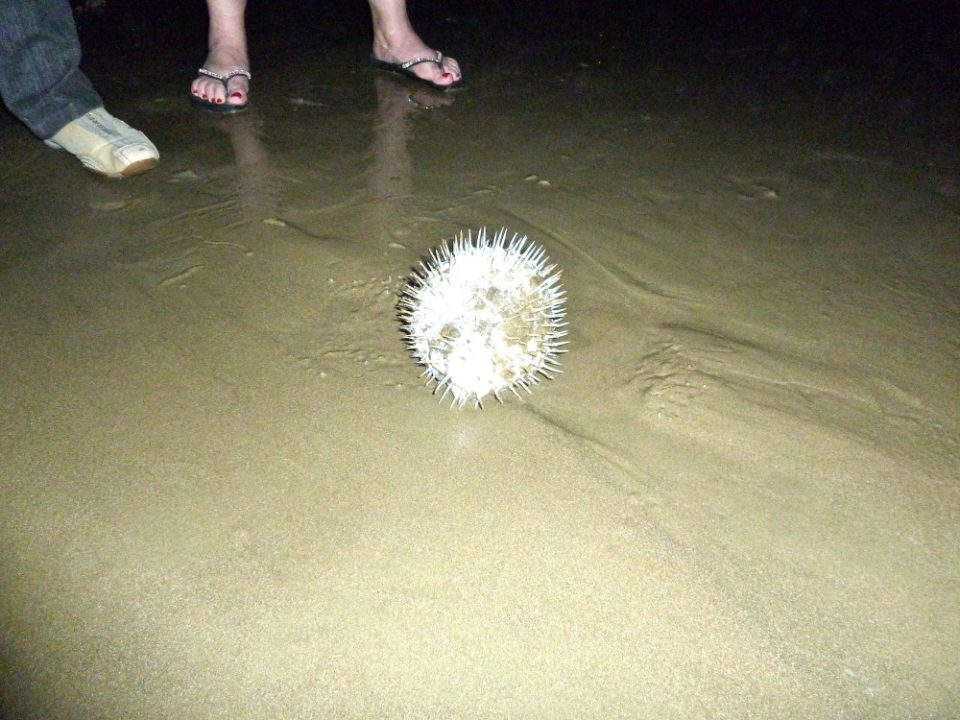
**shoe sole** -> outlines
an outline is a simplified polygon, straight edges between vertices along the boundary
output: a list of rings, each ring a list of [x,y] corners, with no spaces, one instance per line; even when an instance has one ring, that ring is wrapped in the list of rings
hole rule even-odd
[[[152,158],[149,158],[134,162],[129,165],[120,173],[118,177],[124,178],[139,174],[155,167],[158,165],[158,159]]]
[[[145,158],[131,163],[118,172],[111,173],[106,171],[88,158],[80,158],[81,162],[86,169],[95,174],[101,177],[112,179],[122,179],[142,173],[155,167],[159,161],[157,158]]]
[[[428,86],[440,92],[453,92],[461,90],[465,88],[465,81],[463,77],[453,83],[447,84],[439,84],[425,78],[422,78],[415,74],[412,70],[403,68],[400,63],[391,63],[383,61],[371,56],[370,61],[373,69],[390,73],[396,76],[402,77],[413,82]]]
[[[214,114],[233,114],[241,112],[248,108],[249,102],[241,104],[220,103],[220,104],[210,102],[192,95],[187,96],[193,104],[207,112]]]
[[[101,166],[88,156],[75,156],[85,168],[93,173],[102,177],[114,179],[124,178],[136,175],[151,169],[159,164],[159,158],[155,157],[150,157],[135,161],[126,166],[123,170],[117,173],[111,173],[105,172]],[[47,146],[57,150],[65,152],[64,148],[50,140],[43,141]]]

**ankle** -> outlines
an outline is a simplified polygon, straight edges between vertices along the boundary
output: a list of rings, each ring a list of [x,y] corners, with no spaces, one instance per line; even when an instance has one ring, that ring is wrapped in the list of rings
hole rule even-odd
[[[207,65],[213,65],[220,66],[231,69],[249,69],[249,62],[246,47],[242,44],[226,42],[211,42],[208,49]]]
[[[394,49],[424,44],[412,27],[406,27],[402,26],[394,27],[389,29],[379,28],[374,28],[374,45],[388,51]]]

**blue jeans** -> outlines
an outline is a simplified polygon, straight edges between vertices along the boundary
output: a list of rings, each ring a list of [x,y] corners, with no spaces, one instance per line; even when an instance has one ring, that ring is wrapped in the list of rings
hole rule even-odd
[[[103,104],[88,78],[79,70],[81,52],[76,27],[68,0],[0,0],[0,95],[8,109],[41,139],[48,139],[70,122]]]

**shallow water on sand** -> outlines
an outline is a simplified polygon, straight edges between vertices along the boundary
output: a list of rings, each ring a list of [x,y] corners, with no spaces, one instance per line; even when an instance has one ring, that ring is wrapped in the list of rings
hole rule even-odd
[[[947,717],[959,706],[960,346],[960,185],[949,137],[885,109],[886,97],[829,95],[696,68],[615,61],[571,46],[504,46],[467,49],[469,89],[438,96],[362,69],[363,49],[335,44],[319,58],[276,51],[255,73],[251,111],[228,119],[201,115],[186,102],[184,78],[161,80],[158,88],[104,74],[108,107],[152,136],[163,156],[156,171],[118,184],[96,180],[7,120],[0,125],[6,167],[0,204],[0,388],[0,529],[3,710],[20,718],[594,717]],[[572,336],[562,375],[523,400],[479,411],[450,411],[423,386],[400,338],[394,304],[408,270],[439,240],[482,225],[529,234],[563,268]]]

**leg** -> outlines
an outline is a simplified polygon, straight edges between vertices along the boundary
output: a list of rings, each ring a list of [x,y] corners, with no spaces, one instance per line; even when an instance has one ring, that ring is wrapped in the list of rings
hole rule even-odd
[[[245,27],[245,16],[246,0],[207,0],[209,19],[208,55],[203,68],[216,73],[225,75],[235,70],[249,70],[249,63]],[[225,84],[215,79],[200,75],[191,83],[191,94],[212,104],[246,105],[249,93],[249,79],[241,75],[234,76]]]
[[[404,62],[417,57],[431,56],[435,52],[427,46],[414,30],[407,14],[406,0],[369,0],[374,29],[373,56],[379,60],[392,63]],[[437,85],[450,85],[461,80],[461,71],[457,60],[444,56],[442,68],[433,63],[422,63],[414,66],[410,69],[420,77],[430,81]]]
[[[157,164],[159,153],[146,136],[108,113],[89,80],[79,69],[81,51],[71,9],[66,0],[0,0],[0,94],[8,108],[36,135],[52,147],[66,150],[78,158],[90,170],[109,177],[123,177],[147,170]]]
[[[66,0],[33,0],[26,2],[0,0],[0,93],[6,106],[40,139],[48,139],[70,122],[104,104],[86,76],[79,69],[81,51],[71,9]]]

